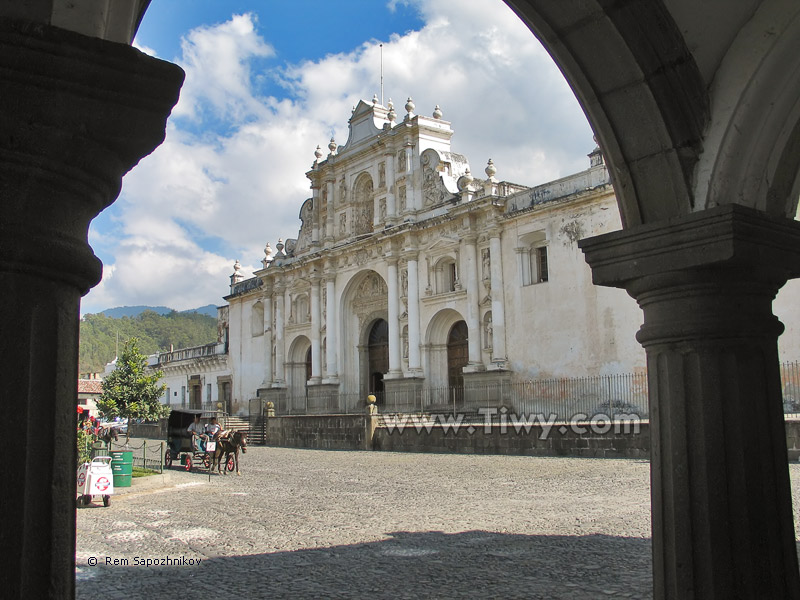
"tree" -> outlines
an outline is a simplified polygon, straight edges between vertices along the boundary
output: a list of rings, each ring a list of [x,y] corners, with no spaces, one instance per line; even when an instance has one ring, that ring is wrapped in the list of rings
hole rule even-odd
[[[152,420],[167,414],[170,409],[159,401],[166,386],[157,382],[164,376],[162,371],[154,371],[150,376],[146,372],[146,357],[139,351],[137,338],[131,338],[125,343],[121,354],[117,360],[116,368],[103,380],[103,392],[96,402],[100,411],[106,418],[117,417],[127,418],[130,425],[132,419]]]

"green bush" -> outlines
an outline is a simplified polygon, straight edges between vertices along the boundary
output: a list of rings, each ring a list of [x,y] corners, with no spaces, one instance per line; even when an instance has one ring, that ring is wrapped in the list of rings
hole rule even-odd
[[[77,432],[77,467],[86,462],[91,462],[91,446],[93,439],[91,435],[82,429],[79,428]]]

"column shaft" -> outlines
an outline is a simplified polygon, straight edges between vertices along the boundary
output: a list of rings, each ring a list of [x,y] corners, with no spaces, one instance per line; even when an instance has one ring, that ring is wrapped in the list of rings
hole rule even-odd
[[[272,295],[270,291],[264,298],[264,352],[265,362],[264,373],[265,373],[263,385],[269,386],[273,379],[272,346],[273,348],[273,326]]]
[[[386,199],[387,206],[386,225],[393,225],[397,223],[397,208],[395,194],[395,181],[394,152],[389,152],[385,154]]]
[[[468,330],[468,344],[469,364],[474,366],[482,364],[481,355],[480,339],[481,335],[480,328],[478,282],[478,267],[476,241],[475,234],[465,237],[465,268],[467,297],[466,322]]]
[[[320,280],[317,275],[312,279],[311,290],[311,348],[312,370],[311,377],[313,381],[318,383],[321,379],[321,344],[320,335],[321,319],[320,296]]]
[[[338,376],[337,353],[338,344],[337,327],[337,305],[335,295],[335,275],[331,269],[326,274],[326,334],[327,338],[326,347],[326,380],[331,383],[335,383]]]
[[[390,258],[388,264],[387,280],[388,294],[388,318],[389,340],[389,373],[396,376],[402,373],[401,362],[401,345],[399,323],[399,299],[397,258]]]
[[[419,279],[417,254],[414,253],[408,257],[408,295],[407,299],[408,305],[408,341],[409,345],[408,352],[409,369],[413,375],[421,372],[420,347],[421,336],[420,335],[419,304]]]
[[[491,231],[490,244],[491,297],[493,337],[492,344],[492,361],[506,361],[505,317],[504,312],[505,303],[504,298],[504,287],[502,263],[502,252],[499,228]]]
[[[282,386],[285,382],[285,353],[284,349],[285,343],[285,334],[284,330],[285,326],[284,307],[285,298],[284,297],[285,291],[281,288],[276,288],[275,293],[275,300],[276,304],[275,311],[276,316],[275,333],[275,383]]]

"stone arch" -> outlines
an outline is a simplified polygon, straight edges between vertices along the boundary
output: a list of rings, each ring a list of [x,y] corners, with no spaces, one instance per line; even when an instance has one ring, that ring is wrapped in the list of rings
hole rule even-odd
[[[425,334],[425,344],[428,349],[427,361],[428,365],[426,370],[431,387],[438,388],[446,388],[448,384],[448,371],[447,348],[450,332],[455,324],[465,320],[464,316],[456,310],[449,308],[445,308],[436,313],[430,321]]]
[[[290,401],[289,407],[291,411],[304,411],[306,406],[307,382],[310,376],[309,369],[311,343],[309,338],[304,335],[298,335],[289,344],[289,348],[285,370],[287,390]]]
[[[366,269],[357,273],[344,285],[339,301],[340,310],[338,315],[339,323],[341,353],[339,368],[340,393],[356,401],[365,394],[368,387],[368,356],[367,349],[370,329],[376,320],[381,319],[388,320],[388,287],[383,276],[374,270]]]

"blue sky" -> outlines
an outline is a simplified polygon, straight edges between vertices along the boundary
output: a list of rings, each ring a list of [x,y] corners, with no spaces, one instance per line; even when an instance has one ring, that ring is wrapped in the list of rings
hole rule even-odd
[[[234,260],[239,259],[247,271],[257,269],[266,243],[297,236],[299,208],[310,192],[306,176],[317,144],[325,147],[331,136],[344,144],[351,107],[380,93],[380,46],[383,42],[384,96],[400,108],[411,95],[420,114],[430,114],[437,103],[454,128],[453,151],[467,155],[473,172],[481,172],[490,157],[498,168],[497,178],[533,186],[588,167],[586,155],[594,147],[591,130],[564,79],[534,37],[501,0],[292,0],[153,0],[134,42],[144,52],[181,65],[188,74],[178,104],[168,122],[166,142],[124,178],[120,199],[91,223],[89,241],[104,264],[104,280],[82,300],[82,314],[122,305],[165,305],[181,310],[212,303],[223,304]]]

